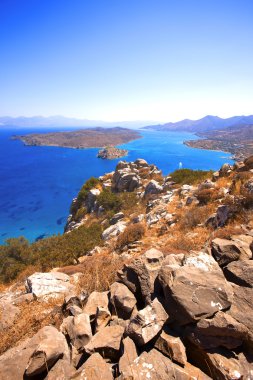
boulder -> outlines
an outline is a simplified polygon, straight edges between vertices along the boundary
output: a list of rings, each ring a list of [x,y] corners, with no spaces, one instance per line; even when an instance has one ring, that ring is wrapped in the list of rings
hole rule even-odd
[[[69,379],[72,380],[96,380],[100,379],[107,380],[113,380],[113,377],[110,365],[106,363],[106,362],[99,353],[93,353],[88,359],[76,373]]]
[[[233,289],[234,293],[232,306],[228,312],[234,319],[245,326],[251,331],[253,330],[253,315],[252,311],[253,299],[253,289],[245,287],[239,286],[233,284]]]
[[[250,244],[252,241],[252,237],[248,236],[250,242],[248,245],[243,239],[240,235],[237,238],[236,236],[231,240],[216,238],[211,242],[211,248],[212,254],[220,266],[225,266],[233,261],[240,260],[247,260],[252,257],[252,253],[250,248]]]
[[[112,189],[117,192],[129,191],[129,192],[133,191],[140,186],[141,182],[140,178],[137,173],[139,172],[137,170],[133,171],[133,169],[126,163],[119,163],[116,168],[116,169],[112,178]],[[121,167],[124,166],[126,167]]]
[[[116,325],[114,326],[107,326],[96,333],[85,347],[85,352],[91,355],[96,352],[100,353],[105,358],[112,360],[118,360],[120,355],[120,349],[122,337],[123,337],[124,329],[122,326]]]
[[[36,298],[43,297],[47,298],[50,297],[57,297],[71,292],[74,290],[74,286],[70,282],[70,277],[63,273],[57,272],[43,273],[39,273],[37,272],[27,278],[25,285],[28,293],[32,293]]]
[[[115,224],[112,225],[105,230],[104,230],[102,234],[102,238],[103,240],[107,240],[113,237],[115,237],[117,236],[124,231],[126,227],[126,223],[122,221],[120,221]]]
[[[78,350],[80,350],[89,342],[92,337],[92,332],[90,323],[90,319],[88,314],[83,313],[74,317],[70,316],[63,320],[63,322],[61,326],[61,330],[63,334],[67,336],[72,345]]]
[[[244,261],[234,261],[228,264],[224,269],[224,273],[228,281],[232,282],[240,286],[243,286],[253,288],[253,261],[251,260],[248,260]]]
[[[209,225],[212,226],[214,228],[216,228],[224,226],[228,220],[230,216],[231,211],[228,205],[219,205],[215,213],[207,219],[206,224],[208,227]]]
[[[69,361],[69,355],[67,343],[63,335],[53,326],[46,326],[41,329],[31,338],[24,341],[15,347],[10,349],[0,356],[0,377],[4,380],[19,380],[23,379],[26,368],[30,371],[41,371],[47,363],[47,358],[49,359],[49,368],[51,363],[55,363],[58,359],[62,357]],[[41,348],[47,356],[46,358],[44,353],[43,363],[39,354],[38,347],[43,343]],[[44,343],[48,341],[48,346]]]
[[[124,266],[123,270],[118,272],[119,281],[125,284],[136,297],[140,305],[145,304],[145,305],[149,304],[154,297],[155,292],[157,283],[156,279],[162,264],[164,258],[163,253],[155,249],[151,249],[147,251],[142,256],[135,260],[131,263]]]
[[[174,363],[172,363],[170,359],[155,349],[148,352],[144,352],[136,359],[126,368],[122,372],[118,379],[119,380],[176,380],[191,380],[195,379],[202,380],[211,380],[211,378],[206,375],[199,369],[189,364],[183,368]]]
[[[97,310],[95,318],[95,332],[97,332],[103,328],[110,322],[111,318],[111,314],[108,308],[101,307],[97,307]]]
[[[121,373],[126,370],[127,370],[128,366],[137,359],[138,356],[135,344],[131,338],[127,337],[123,339],[122,343],[123,349],[123,353],[119,361],[119,369],[120,373]]]
[[[135,342],[139,347],[145,344],[155,337],[162,329],[164,324],[167,320],[168,316],[161,303],[160,303],[157,298],[152,302],[152,304],[147,306],[143,309],[138,312],[136,316],[132,317],[126,330],[126,334],[135,341]]]
[[[56,363],[58,359],[62,358],[64,355],[68,357],[69,355],[68,346],[66,341],[63,335],[55,329],[54,329],[50,335],[41,340],[36,348],[32,354],[27,364],[25,371],[25,375],[28,377],[33,377],[43,373],[43,372],[47,371]]]
[[[0,331],[2,331],[13,325],[13,324],[15,320],[19,314],[20,313],[20,309],[16,306],[15,306],[8,300],[3,300],[0,300]]]
[[[156,181],[155,180],[151,180],[147,185],[145,189],[144,197],[147,197],[148,195],[155,194],[159,194],[163,191],[163,187]]]
[[[164,331],[163,330],[161,334],[158,338],[155,343],[154,347],[157,349],[172,360],[184,366],[187,363],[187,359],[185,347],[180,338],[169,334]]]
[[[109,223],[112,225],[116,224],[118,221],[124,218],[124,214],[123,212],[119,212],[119,213],[114,214],[112,218],[110,219]]]
[[[134,161],[134,163],[137,167],[138,168],[149,167],[148,162],[143,159],[138,159]]]
[[[79,297],[73,293],[74,294],[69,294],[65,297],[64,302],[62,308],[63,312],[65,316],[72,315],[74,316],[82,313],[82,302],[80,298],[81,297]]]
[[[129,319],[134,308],[136,304],[136,299],[134,295],[125,285],[121,283],[116,282],[111,285],[110,290],[110,299],[114,309],[115,314],[120,318],[127,319]]]
[[[89,190],[85,200],[85,204],[88,213],[94,212],[96,208],[96,202],[97,198],[99,195],[101,191],[98,189],[94,188],[90,190]]]
[[[163,265],[159,274],[159,280],[163,288],[165,300],[165,306],[171,321],[174,320],[176,324],[182,325],[205,318],[213,316],[218,311],[228,309],[231,305],[233,291],[231,286],[224,277],[223,273],[212,256],[202,252],[191,252],[191,254],[185,256],[182,264]]]
[[[228,349],[234,349],[239,346],[242,345],[243,341],[247,340],[248,333],[248,329],[242,324],[238,322],[232,317],[226,313],[222,312],[218,312],[212,319],[203,319],[199,321],[195,327],[188,328],[188,338],[196,345],[206,350],[208,350],[219,347],[224,347]]]
[[[97,313],[97,308],[103,308],[107,310],[109,312],[108,306],[109,302],[108,297],[108,292],[101,292],[93,291],[89,296],[85,306],[84,305],[83,312],[89,315],[91,320],[94,320]]]

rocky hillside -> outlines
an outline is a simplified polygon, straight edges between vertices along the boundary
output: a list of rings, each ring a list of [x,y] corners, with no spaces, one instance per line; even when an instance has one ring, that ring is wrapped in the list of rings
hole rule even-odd
[[[246,160],[233,166],[225,165],[216,173],[186,170],[179,170],[164,178],[158,168],[140,159],[133,163],[119,162],[114,173],[109,173],[98,179],[93,178],[85,184],[72,204],[65,235],[70,236],[81,228],[89,228],[95,220],[102,225],[101,243],[81,255],[76,255],[75,264],[43,272],[24,274],[14,283],[4,286],[0,295],[0,335],[1,341],[0,378],[7,380],[32,379],[82,379],[155,380],[216,379],[221,380],[253,379],[253,314],[252,310],[253,300],[252,254],[253,250],[253,156]]]

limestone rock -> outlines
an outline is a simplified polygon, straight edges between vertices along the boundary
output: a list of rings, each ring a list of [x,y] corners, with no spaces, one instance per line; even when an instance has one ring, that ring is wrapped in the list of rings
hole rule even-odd
[[[107,380],[113,380],[113,377],[112,372],[110,367],[102,357],[99,353],[93,353],[83,365],[77,372],[77,373],[70,378],[70,380],[96,380],[100,379]]]
[[[85,200],[85,204],[88,213],[94,212],[96,208],[96,202],[98,195],[99,197],[100,191],[101,190],[94,188],[90,190],[89,190]]]
[[[116,224],[118,221],[124,218],[124,214],[123,212],[119,212],[119,213],[114,214],[112,218],[110,219],[109,223],[112,225]]]
[[[251,260],[247,260],[245,261],[235,261],[228,264],[224,269],[224,273],[228,281],[232,282],[240,286],[244,286],[248,287],[253,288],[253,261]]]
[[[218,347],[224,347],[229,349],[233,349],[241,345],[245,341],[247,340],[248,330],[244,325],[238,322],[233,318],[229,315],[223,312],[219,312],[211,319],[203,319],[199,321],[195,327],[189,329],[189,337],[193,343],[197,345],[206,350],[209,350]]]
[[[119,369],[121,373],[126,370],[127,370],[128,366],[137,359],[138,356],[135,344],[131,338],[127,337],[122,341],[123,349],[123,353],[119,361]]]
[[[172,363],[170,359],[161,354],[160,352],[153,348],[150,352],[144,352],[128,366],[128,368],[124,369],[118,379],[121,380],[176,380],[191,380],[195,379],[202,380],[211,380],[210,378],[197,368],[189,364],[183,368],[174,363]]]
[[[253,329],[253,315],[252,311],[253,299],[253,290],[252,288],[242,287],[233,284],[233,289],[234,293],[232,306],[228,312],[230,315],[240,323],[244,324],[251,332]]]
[[[63,322],[61,326],[61,331],[67,336],[74,347],[78,350],[82,349],[90,340],[92,336],[92,332],[90,323],[90,319],[88,314],[83,313],[74,317],[72,316],[67,317]]]
[[[216,238],[212,241],[211,247],[212,253],[215,259],[216,259],[220,266],[224,266],[235,260],[246,260],[252,258],[252,253],[250,247],[252,241],[252,237],[248,236],[249,243],[247,244],[244,237],[239,235],[240,236],[235,236],[231,240]]]
[[[97,332],[106,326],[109,322],[111,318],[111,314],[108,308],[101,307],[97,307],[97,310],[95,318],[95,332]]]
[[[116,315],[120,318],[126,319],[130,318],[132,311],[136,304],[136,299],[134,295],[125,285],[121,283],[116,282],[111,285],[110,290],[110,299],[115,311]]]
[[[149,304],[154,297],[155,290],[156,284],[156,278],[162,265],[162,263],[164,258],[163,253],[158,250],[154,249],[150,249],[144,254],[140,257],[131,263],[124,266],[123,270],[118,272],[119,281],[125,284],[136,297],[140,304]]]
[[[105,230],[104,230],[102,234],[102,238],[103,240],[107,240],[113,237],[115,237],[117,236],[124,231],[126,227],[126,223],[122,221],[120,221],[115,224],[112,225]]]
[[[161,334],[158,338],[156,342],[154,347],[157,349],[172,360],[184,366],[187,362],[186,350],[185,349],[184,345],[179,337],[176,337],[168,334],[164,331],[163,330]]]
[[[19,380],[23,379],[25,371],[29,361],[32,356],[37,350],[40,344],[46,341],[52,342],[53,345],[55,341],[56,343],[55,349],[51,351],[50,358],[54,358],[63,356],[67,360],[69,360],[69,354],[67,344],[63,335],[57,331],[57,329],[52,326],[46,326],[41,329],[31,338],[24,341],[17,346],[10,349],[3,354],[0,358],[0,378],[4,380]],[[41,361],[38,361],[37,369],[39,368]],[[42,365],[45,365],[45,355],[44,360]],[[46,352],[49,352],[49,346],[48,351],[45,345]],[[32,364],[32,361],[29,362]]]
[[[124,332],[124,328],[118,325],[114,326],[107,326],[96,333],[85,347],[85,351],[89,354],[95,353],[96,352],[100,353],[104,357],[112,360],[116,360],[119,358],[121,341]]]
[[[108,298],[108,292],[101,292],[93,291],[89,296],[86,304],[83,309],[83,312],[89,315],[92,321],[93,319],[94,321],[97,312],[97,308],[99,308],[101,307],[109,311],[108,306],[109,301]]]
[[[152,303],[152,304],[147,306],[143,309],[138,312],[137,315],[131,318],[130,322],[126,330],[126,334],[132,338],[139,347],[145,344],[155,337],[162,329],[164,324],[168,317],[168,315],[159,301],[156,298]]]
[[[28,293],[32,293],[36,298],[43,297],[55,297],[63,295],[71,292],[75,288],[70,282],[70,277],[63,273],[58,272],[42,273],[37,272],[27,278],[26,283],[26,288]]]
[[[178,265],[163,265],[159,275],[159,280],[163,288],[166,304],[166,309],[171,316],[175,318],[175,323],[180,324],[186,324],[203,318],[210,317],[220,310],[225,310],[230,307],[233,292],[231,286],[226,280],[219,266],[211,256],[202,252],[193,252],[189,255],[185,256],[182,266]]]
[[[145,189],[144,197],[145,197],[152,194],[159,194],[163,191],[163,187],[159,185],[159,183],[157,181],[153,180],[151,180],[147,185]]]

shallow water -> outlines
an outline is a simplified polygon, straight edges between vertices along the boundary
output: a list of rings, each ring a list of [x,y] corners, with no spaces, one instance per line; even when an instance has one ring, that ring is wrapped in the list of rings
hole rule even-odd
[[[82,150],[53,147],[32,147],[24,146],[22,142],[11,140],[10,137],[15,134],[22,134],[34,132],[42,132],[46,130],[3,128],[1,127],[0,136],[0,244],[10,237],[24,236],[31,241],[40,238],[63,232],[64,227],[72,199],[78,192],[83,183],[91,176],[98,176],[114,170],[117,163],[120,159],[112,160],[101,160],[96,157],[98,150],[93,148]],[[178,168],[180,163],[186,168],[207,170],[211,169],[216,170],[225,162],[233,163],[228,153],[194,149],[183,145],[183,140],[196,139],[197,137],[188,133],[146,131],[142,132],[143,138],[121,146],[129,150],[129,155],[125,159],[129,161],[144,157],[149,163],[154,163],[166,174]]]

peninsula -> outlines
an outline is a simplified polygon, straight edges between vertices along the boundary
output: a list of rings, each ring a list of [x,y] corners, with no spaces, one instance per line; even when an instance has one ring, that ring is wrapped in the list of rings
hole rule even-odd
[[[80,149],[89,148],[93,147],[102,148],[106,146],[112,146],[127,143],[130,141],[141,138],[141,135],[136,131],[125,128],[117,127],[112,128],[108,128],[96,127],[98,128],[93,128],[73,131],[59,132],[37,133],[33,134],[21,135],[16,135],[11,138],[17,139],[22,141],[25,145],[32,146],[54,146]]]
[[[253,154],[253,124],[248,125],[239,125],[224,129],[201,132],[196,134],[202,139],[185,141],[184,144],[191,147],[195,148],[228,152],[232,154],[235,160],[240,161]]]

